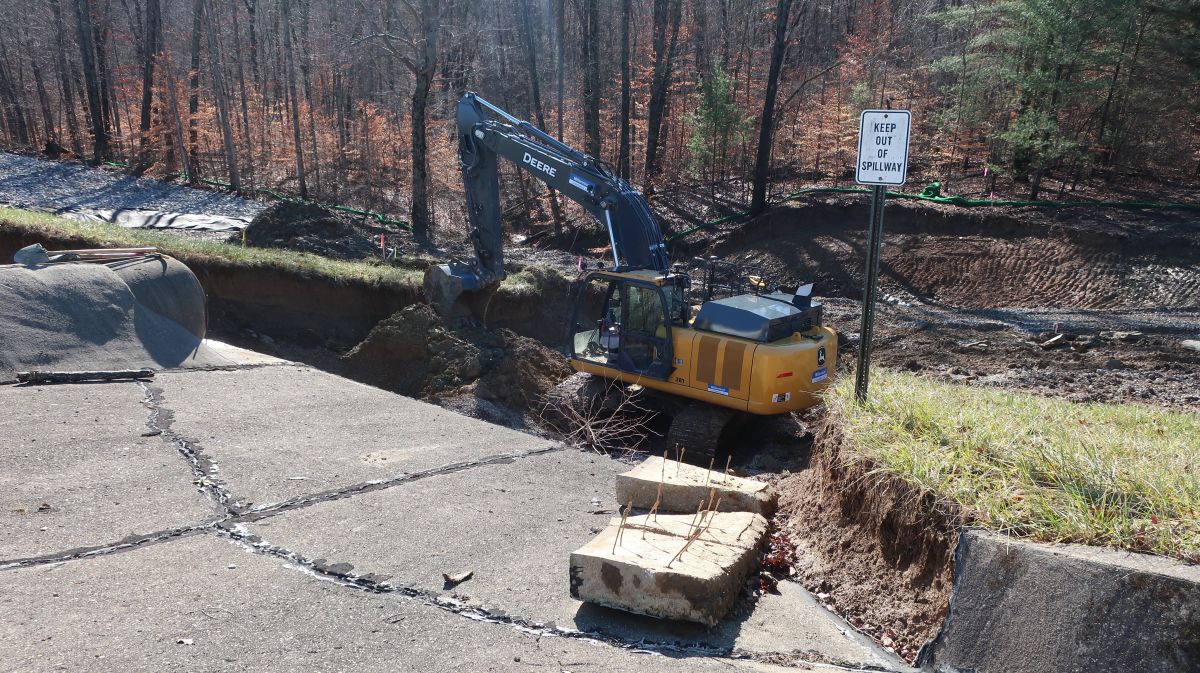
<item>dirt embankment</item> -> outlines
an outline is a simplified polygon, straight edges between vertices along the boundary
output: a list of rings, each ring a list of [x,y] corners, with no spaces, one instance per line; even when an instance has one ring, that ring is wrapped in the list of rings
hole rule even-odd
[[[1200,217],[1193,213],[1088,209],[971,209],[894,200],[887,204],[881,274],[884,292],[966,308],[1022,307],[1129,308],[1135,307],[1200,308]],[[817,281],[819,294],[860,298],[867,207],[865,199],[839,196],[806,199],[734,228],[723,228],[689,247],[696,251],[759,265],[776,278]]]
[[[847,462],[841,434],[835,424],[822,419],[816,434],[809,469],[780,477],[774,483],[780,494],[780,509],[775,522],[790,534],[797,547],[797,579],[827,607],[846,618],[853,626],[912,662],[922,644],[936,634],[947,612],[953,567],[952,557],[961,513],[927,495],[919,494],[898,478],[872,473],[872,465],[865,462]]]

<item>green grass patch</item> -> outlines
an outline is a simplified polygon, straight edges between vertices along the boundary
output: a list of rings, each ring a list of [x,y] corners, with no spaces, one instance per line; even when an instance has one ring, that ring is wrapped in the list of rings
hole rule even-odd
[[[1200,563],[1200,415],[1133,404],[1080,404],[1018,392],[943,383],[883,369],[873,373],[869,401],[861,407],[854,403],[852,377],[843,377],[828,396],[830,418],[846,438],[842,457],[868,465],[872,471],[895,475],[911,485],[963,508],[979,525],[1011,535],[1049,542],[1074,542],[1136,550]]]
[[[321,277],[340,283],[359,282],[376,285],[410,288],[421,285],[422,273],[414,268],[369,261],[362,262],[337,260],[308,253],[267,248],[248,247],[237,244],[200,240],[162,231],[124,228],[113,224],[75,221],[44,213],[0,207],[0,227],[26,232],[34,238],[78,240],[97,247],[154,247],[186,263],[225,262],[233,265],[274,269],[309,276]]]

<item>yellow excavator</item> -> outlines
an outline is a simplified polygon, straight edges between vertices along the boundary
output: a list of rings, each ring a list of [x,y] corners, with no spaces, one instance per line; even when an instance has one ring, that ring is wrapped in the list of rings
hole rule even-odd
[[[601,161],[574,149],[469,91],[459,101],[457,111],[459,150],[475,259],[433,266],[425,276],[426,299],[437,306],[452,307],[464,292],[483,291],[504,279],[498,158],[505,158],[583,207],[607,229],[613,260],[583,277],[567,326],[565,352],[577,374],[556,391],[556,400],[578,404],[581,396],[602,394],[605,381],[635,384],[666,397],[673,410],[667,441],[696,455],[713,456],[722,433],[735,419],[789,413],[815,405],[836,368],[837,332],[822,324],[822,306],[811,298],[812,285],[771,289],[762,277],[745,273],[738,265],[713,259],[672,264],[656,219],[642,196]]]

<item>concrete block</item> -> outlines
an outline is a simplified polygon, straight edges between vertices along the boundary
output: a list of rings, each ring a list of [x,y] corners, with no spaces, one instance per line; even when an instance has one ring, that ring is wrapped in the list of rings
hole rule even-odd
[[[728,476],[720,472],[654,456],[647,459],[641,465],[616,477],[616,492],[618,504],[627,505],[632,499],[634,507],[648,510],[653,507],[661,481],[663,487],[659,512],[694,513],[700,501],[709,502],[709,489],[715,489],[720,503],[719,512],[746,511],[769,517],[776,510],[777,496],[772,488],[766,483],[734,476]]]
[[[922,669],[939,673],[1043,673],[1047,671],[1169,673],[1200,670],[1200,568],[1159,557],[1079,545],[1049,545],[1022,541],[978,530],[963,531],[955,553],[955,572],[949,614],[941,631],[922,651],[917,660]]]
[[[724,513],[709,514],[697,528],[704,527],[703,531],[677,559],[677,554],[687,542],[695,515],[661,514],[652,519],[647,515],[629,517],[619,542],[614,546],[621,520],[615,518],[596,538],[570,555],[571,595],[578,599],[622,610],[656,617],[697,622],[710,626],[715,625],[734,604],[748,576],[756,568],[758,552],[767,531],[767,519],[755,513],[743,512]]]

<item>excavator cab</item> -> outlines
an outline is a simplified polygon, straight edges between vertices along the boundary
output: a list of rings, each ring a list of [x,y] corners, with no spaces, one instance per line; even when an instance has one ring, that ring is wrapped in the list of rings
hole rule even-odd
[[[686,326],[688,314],[686,277],[642,272],[617,272],[597,271],[587,276],[577,297],[568,342],[571,348],[570,357],[594,364],[617,369],[628,374],[666,380],[674,368],[672,327]]]

